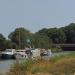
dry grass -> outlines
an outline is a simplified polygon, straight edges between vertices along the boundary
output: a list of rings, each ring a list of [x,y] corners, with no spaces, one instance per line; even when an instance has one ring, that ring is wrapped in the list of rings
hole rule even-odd
[[[49,71],[50,67],[54,64],[50,61],[40,60],[38,61],[32,65],[31,72],[32,73],[34,73],[32,74],[40,72],[49,73],[50,69]]]
[[[58,61],[50,60],[46,61],[48,60],[28,60],[24,62],[24,61],[21,63],[16,63],[12,69],[11,67],[10,73],[9,71],[8,75],[74,75],[75,71],[75,58],[74,57],[70,57],[66,56],[68,57],[55,58],[57,59],[54,59]]]
[[[73,58],[64,58],[56,62],[52,67],[50,71],[55,75],[63,75],[61,74],[68,75],[74,75],[75,71],[75,58],[71,57]]]

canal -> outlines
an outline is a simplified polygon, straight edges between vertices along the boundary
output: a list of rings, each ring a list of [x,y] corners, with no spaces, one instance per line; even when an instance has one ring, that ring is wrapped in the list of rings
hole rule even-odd
[[[12,66],[14,62],[15,64],[15,60],[0,60],[0,73],[4,73],[8,72],[11,66],[11,64]]]

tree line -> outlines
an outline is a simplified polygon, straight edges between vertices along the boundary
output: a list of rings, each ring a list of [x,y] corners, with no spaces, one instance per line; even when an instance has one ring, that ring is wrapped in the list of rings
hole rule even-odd
[[[67,44],[65,43],[70,44],[75,44],[75,23],[70,23],[70,24],[64,27],[56,28],[44,28],[38,31],[39,32],[32,33],[28,30],[24,28],[17,28],[12,32],[8,35],[8,39],[5,38],[3,34],[0,33],[0,50],[5,50],[7,48],[24,49],[26,47],[30,47],[30,46],[34,48],[49,48],[53,45],[51,44]]]

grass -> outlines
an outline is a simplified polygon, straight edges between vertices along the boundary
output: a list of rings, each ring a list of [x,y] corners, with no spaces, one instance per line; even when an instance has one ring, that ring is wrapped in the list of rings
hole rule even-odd
[[[73,57],[74,59],[75,55],[75,52],[70,52],[70,53],[63,55],[65,54],[57,55],[56,55],[50,59],[51,61],[55,62],[61,59],[66,58]]]
[[[67,75],[71,75],[75,73],[75,58],[71,57],[69,58],[64,58],[58,61],[54,64],[50,70],[50,72],[54,73],[52,74],[55,75],[63,75],[61,74]]]
[[[53,64],[49,61],[43,60],[36,60],[38,61],[34,64],[33,65],[31,69],[31,73],[35,74],[34,73],[42,72],[47,73],[48,72],[49,73],[50,66]]]
[[[75,71],[75,53],[69,53],[68,55],[64,55],[56,56],[51,59],[47,61],[48,60],[43,60],[39,59],[37,60],[33,60],[29,59],[21,62],[20,63],[16,62],[11,68],[9,73],[6,74],[9,75],[35,75],[39,73],[43,73],[43,75],[47,74],[58,75],[74,75]]]
[[[33,61],[29,59],[28,60],[22,61],[21,62],[17,61],[11,68],[9,72],[8,71],[7,75],[27,75],[27,71],[30,70],[30,69],[32,65],[32,63],[33,65],[35,61]]]
[[[7,75],[29,75],[30,73],[33,74],[40,72],[47,73],[49,73],[50,65],[51,64],[53,64],[49,61],[41,60],[34,60],[28,59],[30,60],[26,60],[19,63],[17,62],[11,67],[10,72],[7,73]]]

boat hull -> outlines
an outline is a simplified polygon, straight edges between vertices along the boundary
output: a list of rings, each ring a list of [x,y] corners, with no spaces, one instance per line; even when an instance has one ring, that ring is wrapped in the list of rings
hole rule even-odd
[[[27,55],[17,54],[15,56],[16,59],[27,59],[28,58]]]
[[[2,54],[1,57],[1,59],[15,59],[15,56],[13,55],[6,54]]]

